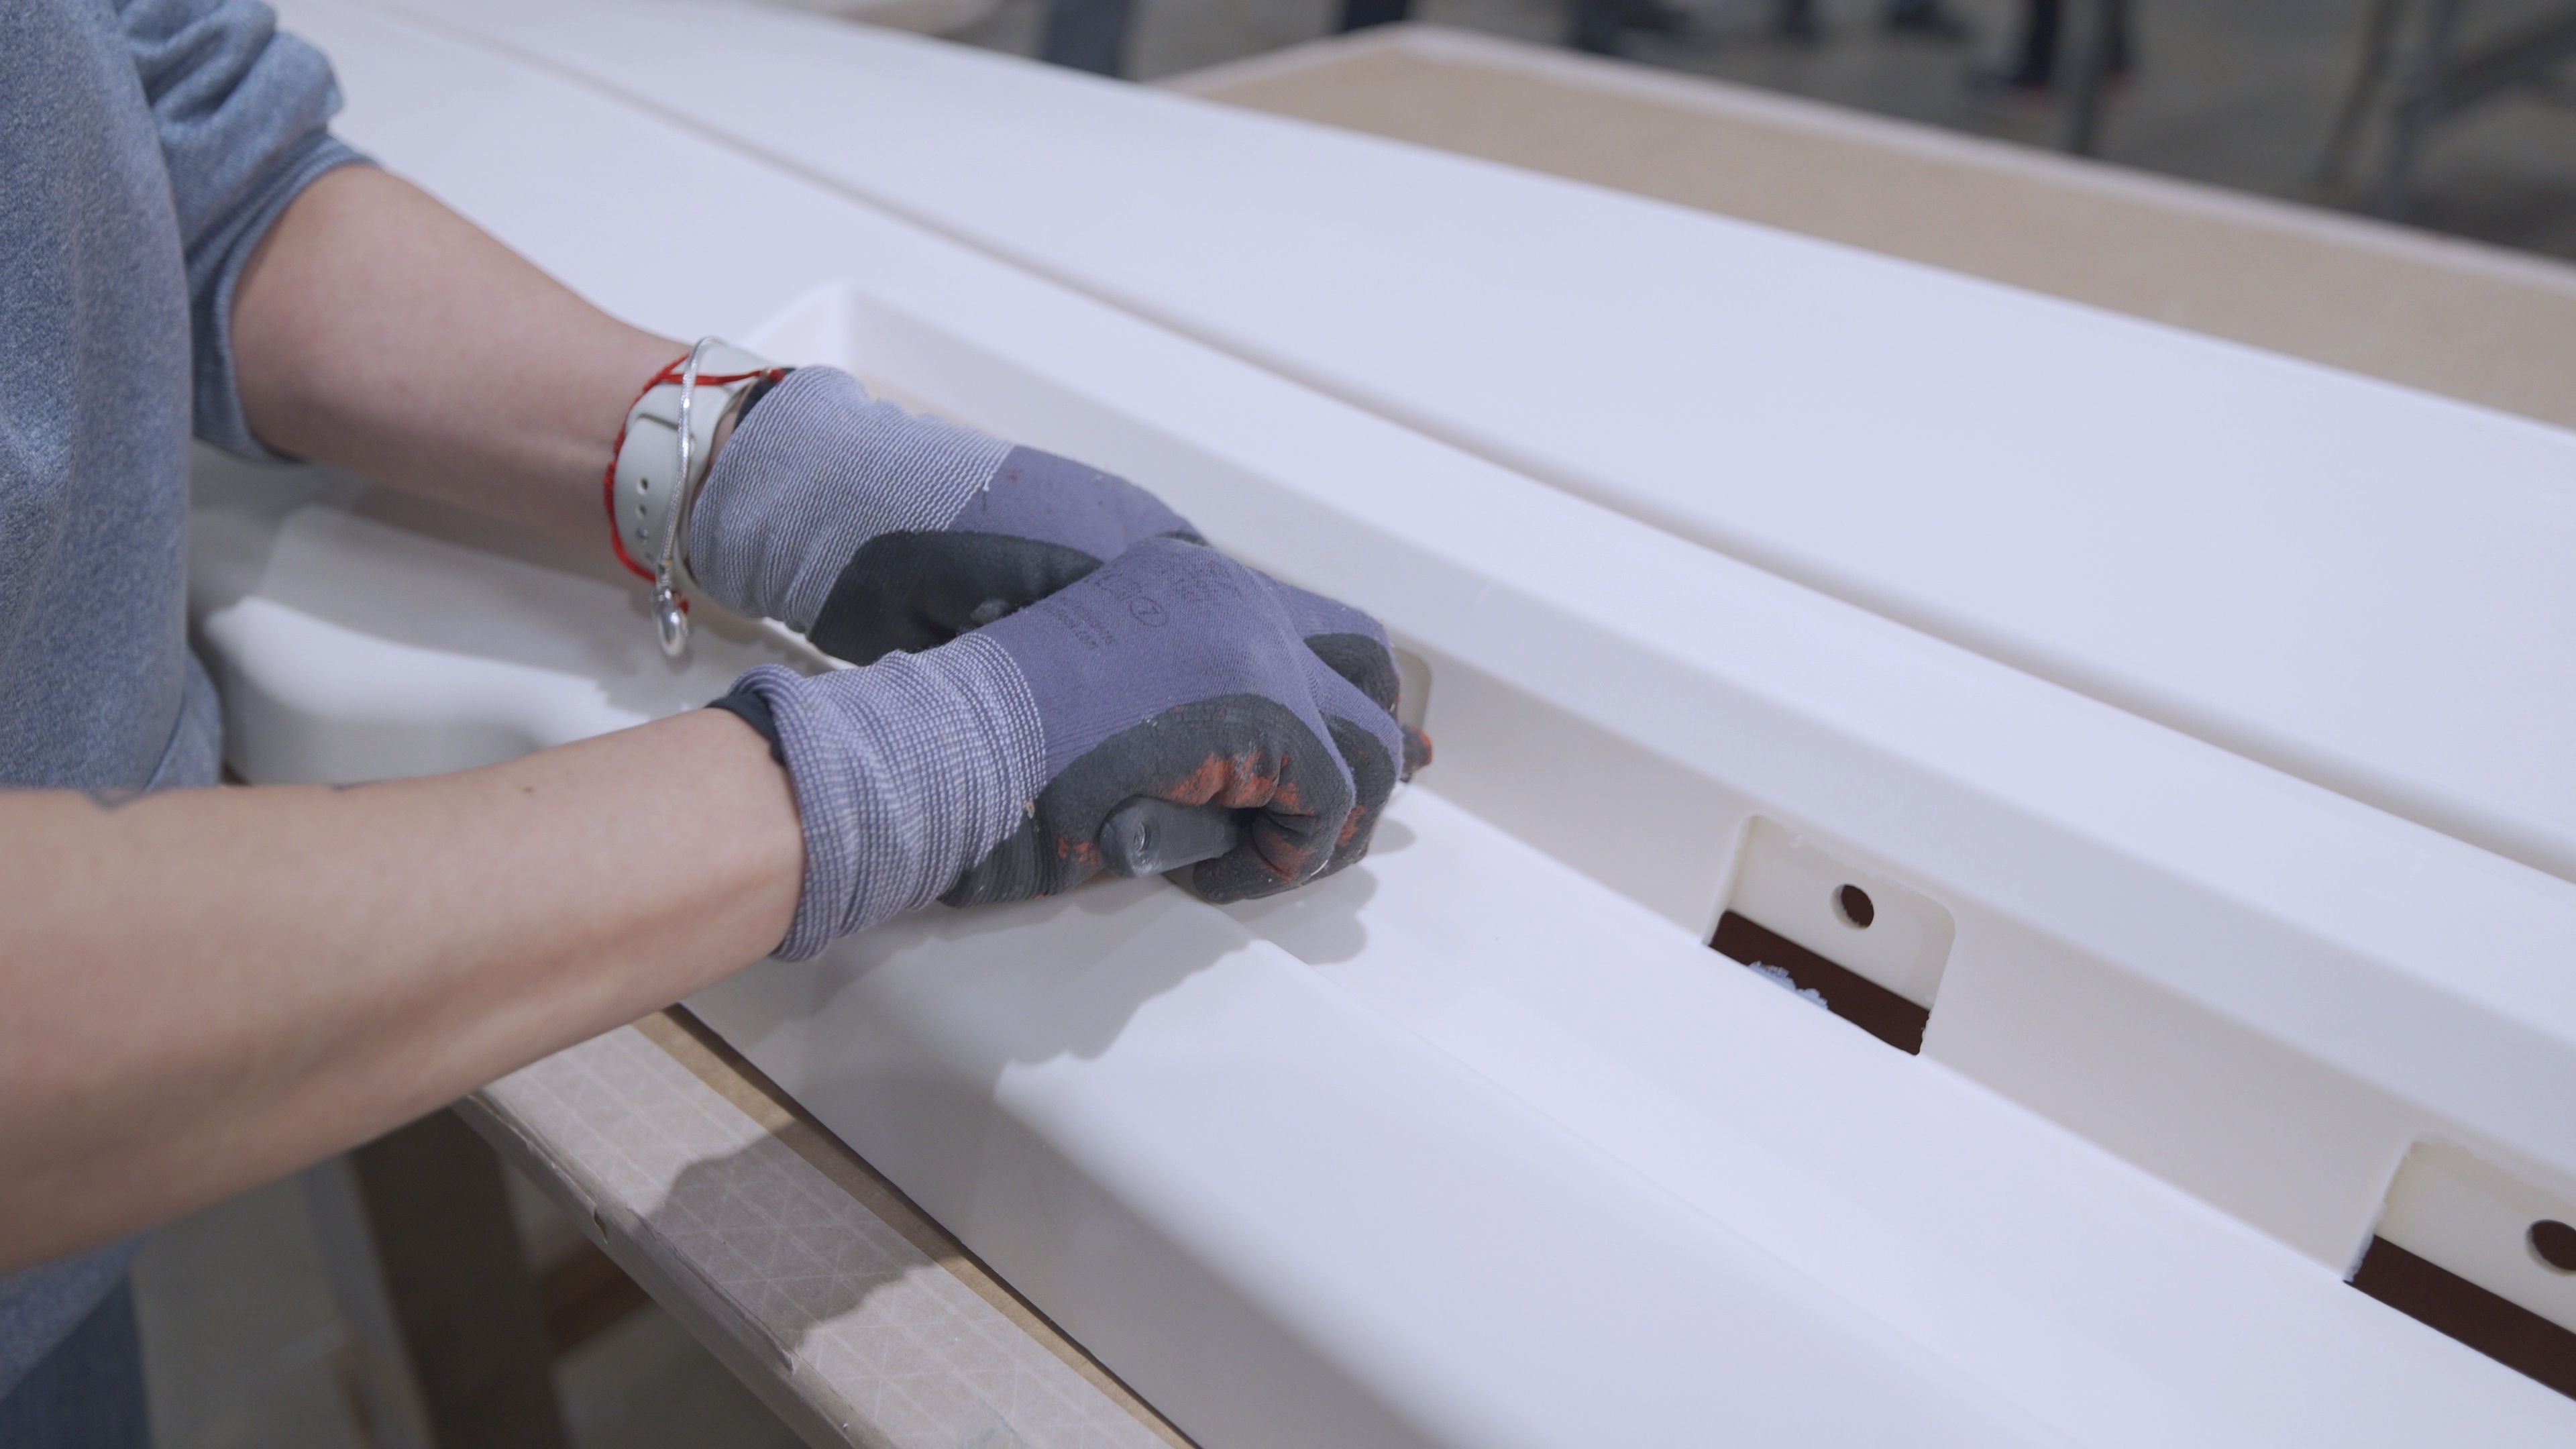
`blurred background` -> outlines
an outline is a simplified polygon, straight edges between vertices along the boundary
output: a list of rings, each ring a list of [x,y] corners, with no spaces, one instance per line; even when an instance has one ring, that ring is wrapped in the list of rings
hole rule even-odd
[[[1704,76],[1986,137],[2050,148],[2063,146],[2074,52],[2105,9],[2125,20],[2126,44],[2104,86],[2091,152],[2112,163],[2247,191],[2361,211],[2378,210],[2377,171],[2408,88],[2436,47],[2445,67],[2479,93],[2427,120],[2410,171],[2404,219],[2423,227],[2533,251],[2576,258],[2576,9],[2564,0],[2142,0],[2033,5],[2029,0],[1623,0],[1619,24],[1584,39],[1640,66]],[[1121,71],[1151,82],[1311,41],[1341,24],[1346,0],[1132,0]],[[1414,0],[1409,19],[1551,46],[1573,42],[1577,21],[1568,0]],[[1048,0],[945,0],[956,41],[1030,56],[1045,48]],[[2380,83],[2361,96],[2352,162],[2340,184],[2319,169],[2339,117],[2363,82],[2375,26],[2388,37]],[[2033,12],[2059,12],[2056,66],[2031,65]]]

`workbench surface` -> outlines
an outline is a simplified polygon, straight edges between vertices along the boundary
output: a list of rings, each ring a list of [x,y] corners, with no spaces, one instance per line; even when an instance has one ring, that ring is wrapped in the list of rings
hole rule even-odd
[[[1189,1442],[992,1276],[955,1241],[694,1020],[676,1008],[600,1036],[495,1082],[462,1104],[466,1115],[511,1163],[551,1194],[598,1244],[812,1444],[884,1446],[1156,1446]]]

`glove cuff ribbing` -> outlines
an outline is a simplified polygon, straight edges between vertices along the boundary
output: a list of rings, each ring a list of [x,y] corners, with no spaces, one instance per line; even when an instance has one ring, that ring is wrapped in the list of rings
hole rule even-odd
[[[931,902],[1017,828],[1042,783],[1046,742],[1036,703],[1016,663],[990,641],[969,636],[925,653],[890,656],[873,665],[806,678],[779,665],[760,665],[735,684],[768,704],[797,800],[806,842],[805,876],[796,916],[775,954],[790,961],[810,958],[841,936]]]
[[[739,614],[777,619],[802,633],[811,628],[841,571],[865,542],[887,532],[944,528],[989,481],[1012,446],[1004,441],[870,397],[853,376],[835,367],[800,367],[770,391],[718,454],[694,507],[689,567],[708,598]]]

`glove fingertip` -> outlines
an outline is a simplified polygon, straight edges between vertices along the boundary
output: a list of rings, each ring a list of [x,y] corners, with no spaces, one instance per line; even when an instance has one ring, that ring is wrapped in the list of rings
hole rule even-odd
[[[1233,850],[1196,865],[1188,875],[1189,888],[1203,899],[1220,904],[1275,895],[1318,878],[1330,869],[1336,851],[1333,837],[1311,840],[1294,831],[1283,829],[1275,819],[1256,823]]]
[[[1322,663],[1391,716],[1397,710],[1402,681],[1386,641],[1366,633],[1345,630],[1306,635],[1303,643]]]
[[[1224,905],[1278,894],[1305,883],[1301,880],[1285,880],[1256,863],[1249,870],[1225,858],[1200,863],[1189,872],[1186,882],[1192,893],[1212,904]]]

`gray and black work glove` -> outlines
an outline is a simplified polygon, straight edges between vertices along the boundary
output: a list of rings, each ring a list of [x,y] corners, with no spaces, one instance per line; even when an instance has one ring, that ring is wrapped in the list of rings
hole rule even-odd
[[[1395,719],[1394,666],[1373,619],[1286,587],[1200,544],[1150,538],[1071,586],[944,646],[809,678],[772,664],[749,671],[721,705],[766,728],[791,776],[805,831],[807,871],[796,919],[779,955],[809,957],[838,936],[939,898],[957,906],[1024,899],[1068,890],[1104,869],[1103,829],[1137,802],[1211,813],[1228,821],[1230,849],[1188,867],[1187,884],[1215,902],[1272,895],[1360,860],[1396,782],[1427,757],[1427,745]]]
[[[783,621],[833,656],[866,664],[892,652],[928,649],[1054,593],[1148,537],[1199,538],[1188,522],[1143,489],[1111,474],[875,400],[846,372],[828,366],[797,369],[757,399],[715,458],[690,517],[688,565],[699,586],[728,610]]]

